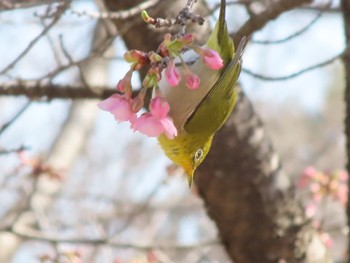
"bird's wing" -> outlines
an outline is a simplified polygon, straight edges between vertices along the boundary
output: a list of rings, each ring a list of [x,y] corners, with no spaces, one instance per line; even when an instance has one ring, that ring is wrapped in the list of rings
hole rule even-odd
[[[170,108],[169,116],[173,119],[175,125],[180,132],[183,128],[188,119],[193,113],[203,99],[208,93],[218,80],[220,76],[221,72],[217,70],[213,70],[204,65],[203,62],[198,59],[194,64],[190,66],[190,70],[195,74],[200,75],[200,82],[199,86],[197,90],[191,90],[186,87],[186,84],[184,79],[184,75],[182,73],[182,79],[178,86],[172,87],[166,82],[164,74],[162,77],[162,79],[159,84],[160,89],[163,95],[167,100],[169,102]]]
[[[233,59],[224,69],[219,79],[197,106],[187,120],[184,127],[186,131],[191,133],[204,132],[210,134],[215,133],[225,122],[232,110],[236,99],[236,93],[234,88],[241,70],[242,56],[246,43],[246,38],[243,38],[238,46],[237,50]]]

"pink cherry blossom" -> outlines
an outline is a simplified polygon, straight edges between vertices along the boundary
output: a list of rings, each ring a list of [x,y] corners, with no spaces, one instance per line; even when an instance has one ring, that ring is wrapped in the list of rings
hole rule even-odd
[[[118,82],[117,87],[116,87],[118,91],[123,93],[125,94],[127,98],[131,98],[132,92],[131,79],[133,71],[134,70],[130,69],[123,78]]]
[[[165,76],[168,83],[172,86],[177,86],[179,83],[181,79],[180,73],[178,69],[175,66],[173,60],[170,60],[166,69],[165,70]]]
[[[150,106],[150,112],[144,113],[140,117],[133,121],[131,127],[136,131],[138,131],[150,137],[156,137],[164,133],[169,139],[173,139],[177,134],[177,130],[171,118],[167,116],[170,108],[168,102],[164,98],[160,97],[156,97],[151,100]]]
[[[317,172],[315,168],[313,167],[307,167],[303,172],[299,179],[297,183],[297,188],[302,189],[302,188],[306,188],[315,178],[317,174]]]
[[[316,215],[317,205],[315,203],[312,203],[308,204],[305,208],[305,213],[308,218],[310,218],[314,217],[315,213]]]
[[[170,107],[167,101],[163,98],[158,96],[159,97],[156,97],[151,100],[149,108],[152,115],[159,119],[162,119],[166,117],[169,112],[170,108]]]
[[[105,100],[98,103],[98,107],[102,110],[109,112],[115,117],[116,121],[132,121],[137,118],[136,117],[136,113],[132,110],[132,99],[118,94],[115,94]]]
[[[345,207],[347,203],[348,195],[348,190],[347,185],[343,184],[341,185],[339,185],[337,191],[335,193],[335,198],[339,200],[341,204]]]
[[[168,139],[175,139],[173,138],[177,136],[177,130],[174,124],[172,119],[169,117],[167,117],[160,120],[160,121],[164,129],[165,135],[166,135]]]
[[[319,233],[321,241],[322,241],[327,248],[329,248],[333,246],[333,240],[330,235],[326,232],[323,232]]]
[[[346,171],[339,171],[338,174],[339,179],[344,182],[347,182],[348,178],[348,175]]]
[[[186,82],[186,86],[190,89],[194,90],[198,89],[200,81],[199,77],[196,75],[192,73],[186,74],[186,78],[185,76]]]
[[[143,114],[138,118],[136,120],[132,122],[131,128],[144,134],[150,137],[156,137],[160,135],[165,131],[163,126],[161,122],[154,116],[150,113],[149,112]]]
[[[223,61],[218,52],[212,49],[203,49],[202,58],[204,62],[208,67],[212,69],[217,70],[223,67]]]

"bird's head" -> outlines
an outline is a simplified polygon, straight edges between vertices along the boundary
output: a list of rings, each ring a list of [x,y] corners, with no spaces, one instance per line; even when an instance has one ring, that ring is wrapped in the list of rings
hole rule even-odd
[[[172,140],[169,140],[166,136],[162,135],[158,137],[158,141],[168,157],[175,163],[180,166],[185,170],[189,185],[190,186],[192,185],[195,169],[200,165],[207,155],[210,149],[212,141],[213,136],[206,136],[202,137],[197,135],[191,135],[188,134],[184,135],[180,135],[176,137]]]

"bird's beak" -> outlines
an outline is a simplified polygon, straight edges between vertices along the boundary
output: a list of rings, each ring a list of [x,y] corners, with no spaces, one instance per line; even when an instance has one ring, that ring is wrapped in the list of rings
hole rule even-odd
[[[186,171],[186,175],[188,180],[189,188],[191,188],[193,181],[194,174],[194,170],[192,168],[191,166],[191,168],[184,170]]]

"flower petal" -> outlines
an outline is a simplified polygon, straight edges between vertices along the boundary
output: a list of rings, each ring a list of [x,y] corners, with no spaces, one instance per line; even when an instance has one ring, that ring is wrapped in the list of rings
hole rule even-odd
[[[131,105],[132,101],[131,99],[127,99],[121,95],[115,94],[105,100],[98,103],[98,107],[102,110],[109,112],[114,116],[117,121],[131,121],[135,119],[136,118],[136,114],[132,109]]]
[[[156,137],[160,135],[165,132],[164,128],[160,120],[155,117],[150,113],[144,113],[138,118],[132,122],[131,127],[134,131],[138,131],[150,137]]]
[[[174,124],[172,119],[168,117],[161,119],[160,121],[164,129],[166,135],[168,139],[175,139],[173,138],[177,136],[177,130]]]
[[[181,79],[180,73],[178,69],[175,66],[173,61],[171,60],[168,65],[166,69],[165,70],[165,77],[167,81],[171,86],[175,86],[178,85]]]
[[[132,92],[131,80],[133,71],[134,70],[130,69],[123,78],[118,83],[116,89],[117,87],[117,90],[125,94],[127,98],[131,98]]]
[[[150,111],[152,115],[159,119],[162,119],[166,117],[169,112],[170,108],[169,104],[168,103],[165,98],[158,96],[154,98],[153,98],[150,103]]]
[[[219,54],[215,50],[211,49],[204,49],[203,56],[203,58],[202,56],[204,62],[208,67],[212,69],[217,70],[223,67],[223,61]]]
[[[196,75],[192,73],[188,73],[190,74],[186,74],[186,86],[190,89],[194,90],[198,89],[200,81],[199,77]]]

